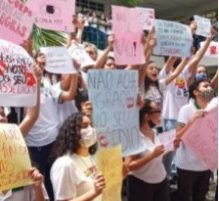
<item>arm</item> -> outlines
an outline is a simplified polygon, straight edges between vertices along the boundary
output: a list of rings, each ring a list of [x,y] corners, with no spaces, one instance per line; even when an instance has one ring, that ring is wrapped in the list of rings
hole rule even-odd
[[[77,20],[77,31],[76,36],[76,40],[80,45],[82,42],[82,37],[84,29],[84,20],[82,16],[79,16]]]
[[[166,62],[163,68],[164,71],[165,69],[166,74],[169,74],[171,71],[175,62],[176,62],[177,58],[173,56],[170,56]]]
[[[182,71],[188,62],[188,59],[184,58],[181,62],[177,67],[174,72],[169,75],[165,80],[165,84],[167,85],[171,83]]]
[[[217,88],[218,84],[218,69],[216,73],[214,76],[211,81],[211,84],[212,88],[215,88],[213,89]]]
[[[37,76],[37,101],[36,106],[31,107],[27,108],[27,111],[25,116],[23,120],[20,124],[19,126],[20,130],[24,137],[26,136],[38,118],[40,109],[40,87],[42,72],[40,69],[40,67],[35,66],[35,73]]]

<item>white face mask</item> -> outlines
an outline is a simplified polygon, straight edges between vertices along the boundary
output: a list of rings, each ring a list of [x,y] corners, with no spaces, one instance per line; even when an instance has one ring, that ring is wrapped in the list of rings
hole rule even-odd
[[[81,130],[81,144],[86,147],[88,148],[95,144],[97,141],[97,139],[96,130],[90,126],[86,127],[88,128],[82,129]]]

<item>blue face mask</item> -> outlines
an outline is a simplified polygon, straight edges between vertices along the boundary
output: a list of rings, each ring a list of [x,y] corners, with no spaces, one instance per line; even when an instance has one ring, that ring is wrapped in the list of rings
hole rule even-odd
[[[195,76],[196,81],[202,80],[206,80],[207,79],[207,75],[202,73],[197,73]]]

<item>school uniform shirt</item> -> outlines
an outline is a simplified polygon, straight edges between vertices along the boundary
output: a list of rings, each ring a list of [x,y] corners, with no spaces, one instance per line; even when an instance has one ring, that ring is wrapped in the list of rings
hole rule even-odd
[[[162,111],[162,118],[165,119],[173,120],[177,120],[178,114],[181,107],[188,103],[189,95],[188,91],[187,80],[188,80],[190,75],[189,70],[188,68],[185,68],[179,76],[172,82],[168,85],[167,86],[163,96],[164,96],[163,106]],[[168,75],[164,69],[160,71],[160,77],[167,79]]]
[[[37,120],[32,128],[29,132],[25,139],[28,146],[33,147],[37,147],[44,146],[50,144],[55,141],[56,138],[58,134],[59,124],[60,120],[59,122],[58,104],[61,94],[61,90],[57,89],[57,88],[50,84],[50,82],[48,78],[44,77],[42,81],[42,85],[43,85],[40,90],[41,95],[40,110],[39,116]]]
[[[88,192],[94,188],[94,184],[93,184],[97,171],[93,158],[91,156],[85,157],[80,156],[75,154],[71,155],[67,154],[63,156],[58,158],[53,164],[51,169],[50,176],[53,187],[54,192],[55,200],[64,200],[73,199],[78,197]],[[93,201],[100,201],[102,200],[101,196],[96,197]]]
[[[214,97],[208,104],[206,108],[205,107],[205,111],[209,112],[210,111],[217,107],[218,105],[218,97]]]
[[[134,171],[131,171],[130,174],[141,180],[145,181],[143,182],[154,184],[162,182],[165,179],[167,174],[164,167],[162,160],[162,155],[160,156],[155,158],[149,162],[139,169]],[[140,132],[141,139],[144,141],[145,141],[146,146],[146,150],[141,154],[141,157],[143,157],[150,152],[153,151],[156,146],[161,145],[160,141],[156,134],[154,136],[154,142],[149,138],[142,133]]]
[[[32,185],[28,186],[23,187],[23,189],[13,192],[10,190],[5,194],[4,194],[0,192],[0,201],[36,201],[36,196],[34,188],[34,186]],[[44,186],[42,186],[44,196],[45,200],[49,200],[49,198]]]
[[[176,152],[176,159],[175,163],[177,167],[184,170],[199,171],[204,171],[210,169],[205,165],[206,164],[199,159],[198,159],[194,152],[182,141],[181,140],[180,145]],[[186,125],[191,118],[198,110],[195,105],[194,100],[190,99],[189,103],[182,107],[179,113],[178,119],[177,121],[178,123],[182,123]]]

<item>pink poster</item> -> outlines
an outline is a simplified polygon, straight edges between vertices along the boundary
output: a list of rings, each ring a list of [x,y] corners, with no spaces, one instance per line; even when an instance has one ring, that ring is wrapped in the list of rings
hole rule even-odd
[[[73,32],[74,28],[72,23],[73,19],[73,15],[75,15],[75,0],[29,0],[30,5],[36,13],[36,23],[39,27],[50,30],[60,31],[69,32]]]
[[[140,17],[136,9],[116,6],[112,6],[112,16],[113,20],[112,24],[113,24],[112,28],[115,35],[115,43],[114,47],[115,55],[115,60],[117,65],[138,64],[142,64],[145,62],[144,55],[144,50],[143,46],[141,42],[141,38],[143,30],[140,23]]]
[[[24,40],[28,38],[32,30],[32,26],[35,18],[34,18],[32,10],[26,5],[21,2],[22,1],[1,0],[0,3],[0,38],[14,43],[19,45],[23,43]]]
[[[218,107],[212,111],[208,112],[205,117],[197,119],[194,123],[185,134],[183,138],[184,143],[196,154],[199,159],[206,163],[207,166],[213,171],[217,168],[218,164],[218,151],[217,153],[218,145]]]

